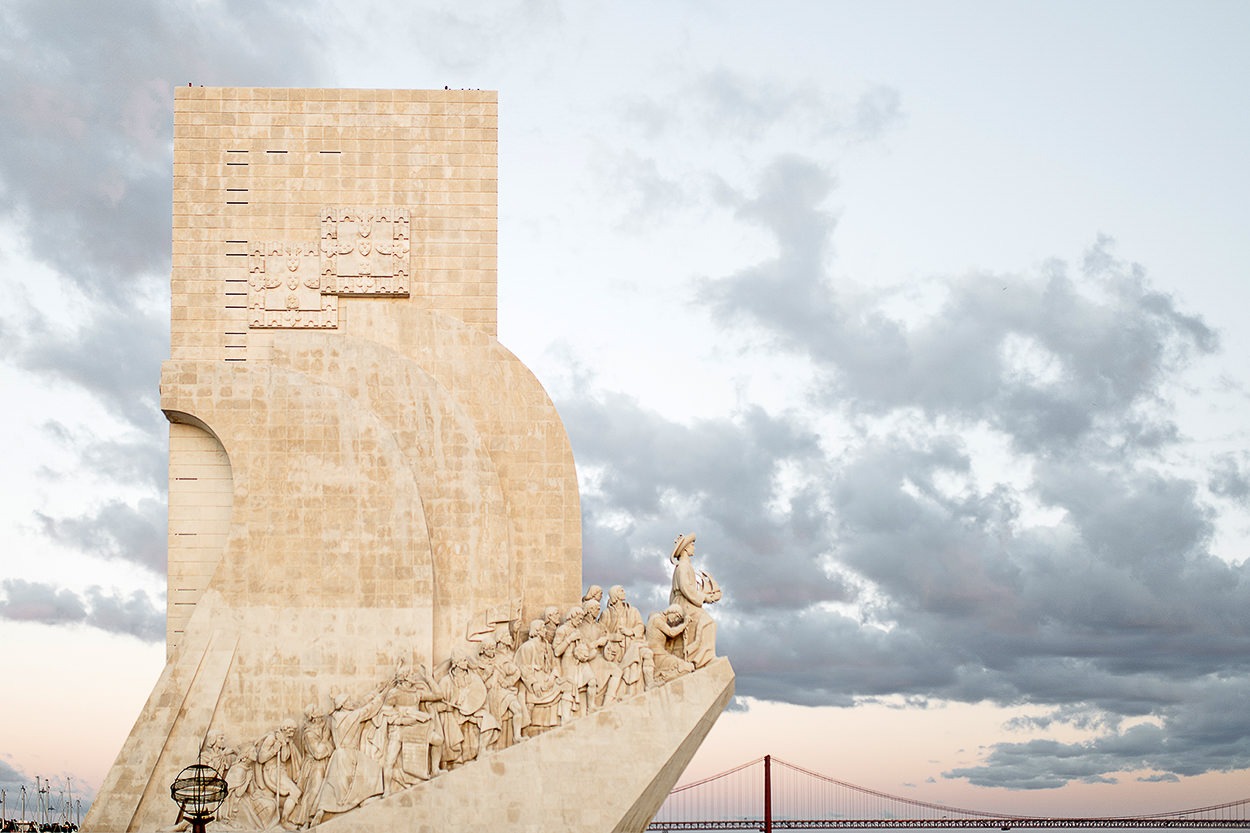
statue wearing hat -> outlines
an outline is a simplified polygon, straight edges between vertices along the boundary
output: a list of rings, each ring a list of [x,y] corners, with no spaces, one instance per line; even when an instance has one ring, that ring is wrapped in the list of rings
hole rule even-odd
[[[722,597],[721,589],[709,574],[695,569],[691,561],[694,554],[695,534],[681,534],[676,538],[673,552],[669,559],[675,564],[669,603],[679,605],[685,614],[686,624],[682,638],[684,643],[684,659],[693,664],[696,669],[704,667],[715,658],[716,623],[706,611],[704,605],[718,602]]]

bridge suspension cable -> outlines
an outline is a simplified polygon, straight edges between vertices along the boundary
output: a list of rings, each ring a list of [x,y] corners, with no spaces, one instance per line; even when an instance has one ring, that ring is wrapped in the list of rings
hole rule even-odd
[[[1095,817],[1038,817],[959,807],[949,804],[902,797],[837,779],[798,765],[765,755],[705,778],[674,788],[649,827],[651,831],[754,829],[770,833],[774,829],[963,828],[997,828],[1120,827],[1250,828],[1250,798],[1195,808],[1156,813]]]

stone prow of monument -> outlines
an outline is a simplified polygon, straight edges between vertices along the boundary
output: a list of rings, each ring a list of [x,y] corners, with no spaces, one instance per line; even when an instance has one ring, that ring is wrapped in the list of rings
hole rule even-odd
[[[271,737],[285,720],[330,712],[378,681],[403,678],[396,668],[432,669],[493,628],[513,628],[581,598],[581,524],[575,465],[566,432],[541,383],[497,339],[497,97],[484,91],[328,90],[178,87],[175,100],[171,356],[161,370],[161,406],[170,422],[167,664],[94,802],[83,830],[107,832],[172,830],[178,815],[168,787],[181,768],[203,756],[210,732],[240,744]],[[462,810],[490,808],[492,827],[536,831],[558,817],[569,830],[637,830],[645,826],[732,694],[734,677],[725,660],[481,758],[429,782],[404,787],[321,823],[328,830],[477,829]],[[277,821],[287,821],[281,773],[294,765],[279,755],[277,764],[255,763],[255,777],[273,787]],[[265,754],[260,741],[235,755]],[[578,773],[561,771],[565,761],[579,761]]]

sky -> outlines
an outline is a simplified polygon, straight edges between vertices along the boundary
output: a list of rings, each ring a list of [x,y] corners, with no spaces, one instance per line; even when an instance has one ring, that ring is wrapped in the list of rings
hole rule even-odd
[[[1250,265],[1250,5],[1234,2],[528,2],[219,2],[8,0],[0,11],[0,205],[0,416],[8,442],[0,475],[0,642],[8,684],[0,695],[0,783],[11,796],[38,773],[87,797],[101,782],[163,666],[166,424],[157,404],[159,365],[168,353],[173,88],[177,85],[498,89],[499,95],[499,339],[538,374],[565,419],[580,473],[586,582],[625,585],[640,608],[666,603],[670,543],[678,532],[697,531],[700,563],[724,588],[717,645],[737,670],[737,695],[683,780],[766,754],[885,792],[972,807],[1047,814],[1164,811],[1250,795],[1250,452],[1247,443]]]

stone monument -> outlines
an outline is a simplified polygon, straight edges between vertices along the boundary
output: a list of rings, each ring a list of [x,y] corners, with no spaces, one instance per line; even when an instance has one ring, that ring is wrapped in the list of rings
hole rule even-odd
[[[167,790],[177,772],[197,760],[219,772],[229,789],[212,826],[221,829],[639,830],[646,825],[733,692],[733,670],[714,654],[715,626],[701,606],[721,598],[715,582],[689,565],[693,535],[675,542],[674,607],[645,620],[614,586],[605,609],[600,587],[582,592],[580,511],[573,457],[563,425],[540,383],[496,338],[497,98],[484,91],[308,90],[178,87],[175,108],[171,358],[162,366],[161,405],[170,422],[167,665],[83,824],[88,832],[185,830]]]

